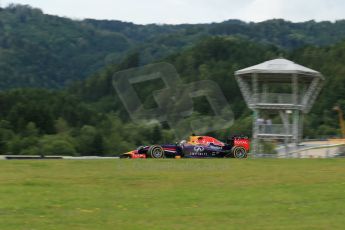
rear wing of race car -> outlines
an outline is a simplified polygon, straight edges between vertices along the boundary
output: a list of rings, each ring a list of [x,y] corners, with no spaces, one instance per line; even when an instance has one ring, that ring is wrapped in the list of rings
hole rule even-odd
[[[234,135],[229,138],[228,137],[227,143],[233,146],[244,147],[248,152],[250,148],[250,140],[248,136],[242,135]]]

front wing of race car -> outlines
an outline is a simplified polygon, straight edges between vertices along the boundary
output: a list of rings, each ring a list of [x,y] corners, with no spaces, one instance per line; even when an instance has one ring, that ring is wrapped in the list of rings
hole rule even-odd
[[[135,150],[125,153],[120,156],[120,158],[134,158],[132,159],[139,158],[174,158],[177,156],[181,156],[181,148],[179,145],[173,144],[165,144],[167,145],[162,145],[142,146],[140,147]]]

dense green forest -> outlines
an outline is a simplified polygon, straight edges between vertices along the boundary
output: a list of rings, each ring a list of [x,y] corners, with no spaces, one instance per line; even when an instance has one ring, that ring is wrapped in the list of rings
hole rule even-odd
[[[216,24],[184,25],[139,25],[116,21],[103,21],[91,20],[77,21],[43,14],[40,10],[24,6],[10,6],[0,11],[0,86],[3,90],[0,94],[0,154],[115,155],[144,144],[176,141],[170,129],[165,124],[141,125],[132,123],[112,85],[112,77],[114,72],[151,63],[164,61],[174,65],[184,82],[209,79],[218,83],[222,89],[235,114],[236,121],[230,130],[220,130],[211,134],[223,138],[234,133],[251,134],[251,112],[246,108],[233,74],[236,70],[281,56],[322,72],[326,78],[326,85],[312,111],[305,119],[305,136],[312,138],[339,135],[337,115],[331,108],[338,103],[345,109],[345,21],[339,21],[335,23],[321,22],[292,23],[281,20],[275,20],[259,23],[246,23],[234,20]],[[140,90],[143,102],[150,105],[153,99],[151,93],[159,84],[150,82]],[[195,115],[207,113],[209,105],[200,101],[194,101]]]
[[[220,36],[225,37],[234,36],[258,43],[274,45],[285,50],[289,50],[309,45],[323,46],[333,44],[345,39],[345,21],[329,22],[318,22],[310,21],[302,23],[294,23],[282,20],[271,20],[259,23],[247,23],[237,20],[231,20],[220,23],[205,24],[161,25],[152,24],[148,25],[138,25],[126,22],[88,19],[80,21],[44,14],[41,10],[22,5],[11,5],[5,8],[0,8],[0,89],[5,89],[23,87],[61,88],[76,80],[81,80],[86,78],[109,65],[119,63],[128,52],[140,51],[140,60],[142,64],[150,63],[194,46],[197,42],[209,36]]]

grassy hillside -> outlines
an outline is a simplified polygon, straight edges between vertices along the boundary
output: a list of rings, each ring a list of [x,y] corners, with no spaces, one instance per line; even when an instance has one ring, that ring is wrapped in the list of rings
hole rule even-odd
[[[73,161],[0,161],[0,194],[1,200],[0,215],[0,226],[1,230],[24,229],[48,230],[53,229],[93,229],[216,229],[345,229],[344,213],[345,198],[343,192],[345,188],[343,177],[345,172],[344,159],[280,159],[270,159],[227,160],[127,160]]]

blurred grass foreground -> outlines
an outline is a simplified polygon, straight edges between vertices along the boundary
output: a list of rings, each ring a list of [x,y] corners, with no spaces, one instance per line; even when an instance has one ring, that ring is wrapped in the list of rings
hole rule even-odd
[[[236,160],[232,159],[190,160],[186,159],[176,160],[91,160],[9,161],[0,161],[0,230],[17,229],[70,229],[232,229],[345,229],[345,224],[345,178],[345,159],[258,159]]]

